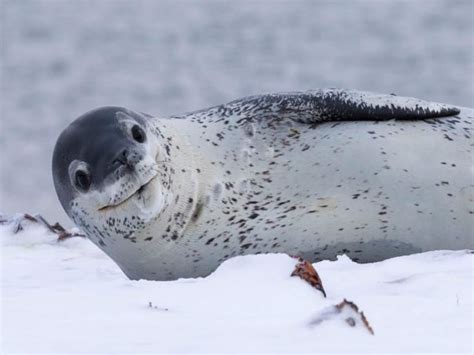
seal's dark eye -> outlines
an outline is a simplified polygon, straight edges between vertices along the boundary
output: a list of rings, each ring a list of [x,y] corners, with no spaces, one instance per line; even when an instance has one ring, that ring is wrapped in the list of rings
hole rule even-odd
[[[146,137],[145,133],[141,127],[137,125],[134,125],[131,130],[132,136],[137,142],[142,143],[145,141]]]
[[[78,170],[75,174],[75,183],[77,187],[83,191],[87,191],[89,189],[91,182],[90,177],[88,173],[82,170]]]

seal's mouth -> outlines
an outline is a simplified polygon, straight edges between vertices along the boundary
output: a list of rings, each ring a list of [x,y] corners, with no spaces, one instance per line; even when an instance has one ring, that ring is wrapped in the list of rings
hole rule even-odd
[[[128,201],[133,197],[142,193],[146,188],[157,176],[157,174],[156,173],[149,181],[142,185],[131,194],[123,200],[115,204],[112,204],[106,205],[98,209],[99,212],[105,212],[111,209],[113,209],[125,204]]]

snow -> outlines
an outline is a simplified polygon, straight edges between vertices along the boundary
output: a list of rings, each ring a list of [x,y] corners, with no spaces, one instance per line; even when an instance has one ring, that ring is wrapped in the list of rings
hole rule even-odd
[[[57,236],[43,226],[30,222],[22,222],[24,230],[13,234],[14,224],[0,225],[0,237],[2,249],[1,291],[2,321],[1,353],[24,352],[68,353],[73,352],[167,352],[369,352],[373,353],[406,352],[473,353],[473,253],[466,251],[439,251],[401,257],[371,264],[358,264],[341,255],[337,261],[325,261],[313,264],[321,277],[328,297],[324,298],[321,293],[299,278],[290,276],[297,260],[281,254],[236,257],[224,263],[209,277],[164,282],[148,281],[130,281],[110,259],[85,238],[76,237],[57,242]],[[338,314],[333,307],[344,299],[354,302],[365,315],[374,331],[373,336],[348,307]],[[351,315],[357,326],[351,327],[345,319]]]

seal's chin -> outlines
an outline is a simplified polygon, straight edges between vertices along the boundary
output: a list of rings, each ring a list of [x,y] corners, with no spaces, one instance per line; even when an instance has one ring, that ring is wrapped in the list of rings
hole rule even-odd
[[[135,190],[129,195],[122,200],[117,203],[113,204],[109,204],[99,208],[98,211],[101,212],[106,212],[124,205],[132,199],[133,197],[141,195],[151,184],[155,179],[158,175],[159,174],[155,174],[144,184]]]

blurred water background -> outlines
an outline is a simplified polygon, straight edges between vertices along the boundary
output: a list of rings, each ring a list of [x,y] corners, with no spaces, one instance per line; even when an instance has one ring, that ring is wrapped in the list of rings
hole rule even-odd
[[[368,1],[227,1],[207,0],[203,1],[39,0],[1,0],[1,125],[0,129],[1,179],[0,213],[25,212],[40,213],[51,221],[59,221],[70,225],[57,200],[51,177],[51,156],[56,139],[63,128],[77,116],[97,106],[118,105],[161,116],[207,107],[251,94],[328,87],[342,87],[412,96],[464,106],[473,106],[473,2],[468,0]]]

